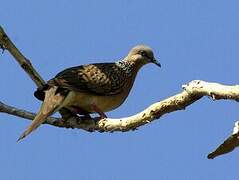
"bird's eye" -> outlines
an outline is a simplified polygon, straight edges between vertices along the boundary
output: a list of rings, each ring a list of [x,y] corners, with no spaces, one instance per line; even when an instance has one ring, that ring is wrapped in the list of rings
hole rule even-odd
[[[145,57],[147,57],[147,53],[144,51],[140,51],[140,54]]]

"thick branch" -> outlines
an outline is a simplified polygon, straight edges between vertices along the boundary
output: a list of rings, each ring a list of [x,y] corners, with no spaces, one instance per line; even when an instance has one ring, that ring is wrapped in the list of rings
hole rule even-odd
[[[106,118],[108,119],[85,119],[83,120],[77,116],[73,116],[66,121],[59,119],[57,120],[62,121],[60,127],[64,127],[79,128],[84,129],[90,131],[110,132],[117,131],[126,131],[133,130],[143,125],[151,122],[155,120],[168,113],[175,111],[184,109],[188,106],[194,102],[198,100],[203,96],[209,96],[216,100],[217,99],[224,99],[239,100],[239,86],[229,86],[197,80],[195,80],[186,85],[182,86],[184,90],[180,93],[174,96],[168,98],[159,102],[153,104],[146,109],[139,113],[135,115],[128,117],[116,119]],[[4,112],[29,119],[33,119],[33,116],[26,116],[20,115],[16,113],[16,108],[11,107],[5,108],[0,108]],[[47,121],[48,124],[55,125],[55,124]],[[12,114],[11,108],[15,109]],[[0,107],[2,106],[0,103]],[[63,124],[66,123],[66,125]]]
[[[212,97],[213,100],[226,99],[228,99],[232,100],[239,101],[239,85],[230,86],[217,83],[210,83],[203,81],[199,80],[195,80],[186,85],[184,85],[182,86],[184,90],[185,90],[190,94],[195,94],[203,96],[208,96]]]

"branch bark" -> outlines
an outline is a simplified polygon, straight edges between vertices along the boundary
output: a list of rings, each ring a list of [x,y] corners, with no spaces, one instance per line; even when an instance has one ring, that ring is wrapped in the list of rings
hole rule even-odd
[[[5,32],[3,28],[0,25],[0,46],[3,50],[3,53],[5,49],[9,51],[10,53],[24,70],[30,77],[35,83],[38,87],[40,87],[44,85],[45,83],[44,81],[39,74],[33,67],[31,63],[16,47]]]
[[[234,126],[232,135],[231,135],[221,144],[212,152],[208,154],[207,158],[209,159],[213,159],[218,156],[225,154],[226,154],[233,151],[235,148],[239,146],[239,121],[237,121]]]
[[[199,80],[194,80],[187,84],[188,85],[183,85],[183,91],[180,93],[159,102],[154,103],[144,110],[135,115],[127,117],[115,119],[110,118],[102,119],[97,118],[87,119],[83,119],[78,116],[74,116],[70,118],[66,121],[61,118],[51,118],[45,123],[52,125],[69,128],[74,128],[83,129],[89,131],[110,132],[119,131],[126,132],[124,131],[134,130],[141,126],[149,123],[157,119],[166,114],[179,110],[183,110],[190,105],[204,96],[210,96],[213,100],[226,99],[239,101],[239,85],[232,86],[228,86],[217,83],[212,83]],[[23,110],[19,109],[15,107],[9,106],[1,102],[0,105],[0,112],[6,113],[28,119],[32,120],[36,114]]]
[[[207,82],[199,80],[194,80],[187,84],[182,86],[183,90],[182,92],[168,98],[159,102],[154,103],[144,110],[135,115],[127,117],[115,119],[108,118],[104,119],[95,118],[89,119],[84,119],[81,117],[74,115],[65,109],[61,111],[62,118],[49,117],[45,123],[48,124],[59,127],[72,128],[76,128],[85,130],[91,132],[95,131],[102,132],[110,132],[119,131],[123,132],[137,129],[139,127],[149,123],[157,119],[166,114],[179,110],[184,110],[188,106],[205,96],[211,97],[213,101],[214,100],[226,99],[231,100],[239,101],[239,85],[230,86],[217,83]],[[39,87],[45,84],[44,81],[33,67],[28,59],[24,57],[16,47],[11,41],[4,31],[2,27],[0,27],[0,47],[3,49],[7,49],[13,56],[36,84]],[[0,112],[9,114],[23,118],[31,120],[35,118],[35,113],[30,112],[7,105],[0,101]],[[217,151],[220,153],[214,152],[214,154],[208,157],[215,157],[222,154],[226,153],[226,151]]]

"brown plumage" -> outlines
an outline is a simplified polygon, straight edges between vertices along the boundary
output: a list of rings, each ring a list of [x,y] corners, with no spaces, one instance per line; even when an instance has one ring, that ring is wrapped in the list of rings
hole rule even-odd
[[[42,123],[44,122],[47,117],[53,114],[62,108],[66,108],[75,113],[89,116],[89,113],[98,113],[102,118],[106,117],[105,112],[113,110],[122,104],[127,97],[132,87],[138,71],[143,65],[150,63],[154,63],[159,66],[161,65],[155,59],[151,48],[143,45],[140,45],[133,48],[123,60],[112,63],[97,63],[69,68],[57,74],[53,79],[49,80],[45,86],[38,89],[34,94],[38,99],[43,101],[41,108],[32,123],[24,133],[20,137],[18,140],[22,139],[28,135]]]

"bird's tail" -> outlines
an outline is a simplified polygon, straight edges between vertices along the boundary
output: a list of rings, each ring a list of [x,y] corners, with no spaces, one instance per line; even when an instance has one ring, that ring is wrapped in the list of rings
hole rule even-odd
[[[58,93],[56,94],[57,87],[53,87],[46,91],[46,95],[41,107],[39,111],[34,119],[30,125],[23,133],[18,139],[17,141],[19,141],[24,138],[28,135],[33,131],[39,127],[44,121],[45,123],[46,118],[50,116],[57,111],[60,106],[65,98],[65,97],[61,95]]]
[[[52,113],[44,114],[40,111],[39,112],[36,116],[33,121],[30,125],[21,135],[18,139],[17,142],[21,140],[31,133],[33,131],[43,123],[48,116],[52,115]]]

